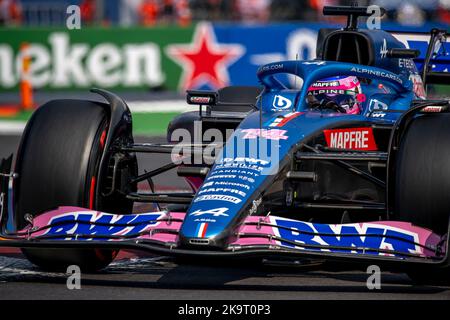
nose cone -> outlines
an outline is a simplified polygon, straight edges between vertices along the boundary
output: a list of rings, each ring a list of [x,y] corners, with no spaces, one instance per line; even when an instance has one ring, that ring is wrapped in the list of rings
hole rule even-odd
[[[274,113],[268,114],[255,112],[245,119],[229,139],[217,158],[215,163],[195,197],[187,213],[180,231],[179,237],[181,245],[223,247],[233,239],[235,231],[240,221],[254,210],[254,203],[260,203],[262,194],[268,189],[282,169],[280,166],[290,164],[289,157],[292,148],[305,138],[316,132],[322,133],[321,128],[326,128],[328,124],[338,121],[334,118],[325,118],[318,115],[310,118],[307,114],[296,112]]]
[[[287,130],[259,128],[260,119],[257,113],[244,120],[239,127],[228,140],[226,145],[219,154],[214,165],[193,200],[180,231],[180,239],[182,244],[193,245],[206,245],[220,247],[226,245],[228,239],[233,236],[236,226],[242,217],[246,215],[254,200],[260,196],[263,184],[272,179],[277,172],[280,158],[284,151],[280,146],[281,143],[286,143],[288,138],[285,134]]]
[[[188,211],[184,222],[180,232],[180,238],[183,244],[192,245],[206,245],[218,247],[223,247],[227,243],[226,239],[232,237],[236,223],[242,216],[246,214],[248,205],[252,200],[260,194],[258,188],[264,181],[267,177],[264,174],[266,169],[270,168],[270,161],[262,159],[258,159],[247,157],[225,157],[217,162],[196,195],[191,206]]]

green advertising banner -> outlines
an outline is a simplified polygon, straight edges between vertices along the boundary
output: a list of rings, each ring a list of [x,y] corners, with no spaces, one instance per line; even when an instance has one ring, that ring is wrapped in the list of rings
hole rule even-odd
[[[79,30],[55,29],[0,29],[0,91],[16,91],[20,82],[23,58],[25,54],[31,57],[29,76],[34,88],[39,88],[55,90],[81,89],[95,87],[122,89],[147,89],[151,88],[175,90],[178,86],[182,67],[167,56],[165,50],[171,43],[190,43],[195,26],[186,28],[172,27],[140,28],[86,28]],[[30,44],[27,50],[19,50],[24,43]]]
[[[99,87],[112,90],[159,90],[216,89],[229,85],[257,85],[256,71],[261,64],[288,59],[310,59],[315,57],[317,32],[322,27],[330,26],[325,24],[295,23],[263,25],[221,24],[202,22],[185,28],[176,26],[162,26],[150,28],[83,28],[79,30],[14,28],[0,29],[0,92],[17,91],[22,75],[22,64],[24,55],[32,58],[27,76],[35,89],[54,90],[83,90],[93,87]],[[25,50],[19,49],[26,43],[30,46]]]
[[[241,24],[201,22],[186,28],[175,26],[161,26],[149,28],[121,28],[117,27],[95,28],[83,28],[79,30],[58,29],[0,28],[0,92],[17,91],[22,75],[23,56],[29,56],[31,61],[27,76],[35,89],[56,90],[85,90],[95,86],[112,90],[177,90],[181,92],[187,89],[209,89],[213,90],[230,85],[258,85],[256,74],[260,66],[271,62],[296,59],[303,60],[315,59],[318,31],[322,28],[331,28],[337,26],[324,23],[282,23],[266,25],[245,25]],[[428,31],[427,26],[413,30],[397,25],[385,25],[389,30],[410,31]],[[426,48],[428,42],[409,39],[408,46],[415,48]],[[20,49],[25,42],[30,46],[25,50]]]

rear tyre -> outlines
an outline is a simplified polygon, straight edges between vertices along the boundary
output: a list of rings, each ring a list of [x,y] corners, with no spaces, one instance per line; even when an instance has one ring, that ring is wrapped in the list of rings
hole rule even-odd
[[[16,225],[19,230],[26,226],[25,215],[30,214],[34,216],[44,211],[61,206],[76,206],[101,210],[96,203],[101,203],[101,199],[97,199],[94,190],[100,159],[103,153],[103,143],[108,124],[105,104],[79,100],[56,100],[48,103],[39,108],[33,115],[29,122],[21,140],[16,165],[16,171],[20,174],[15,186],[16,215],[15,219]],[[23,249],[23,253],[31,262],[46,270],[64,270],[70,265],[78,265],[84,273],[105,268],[115,257],[118,251],[94,249]]]
[[[438,234],[443,235],[448,232],[450,213],[450,125],[450,114],[434,114],[419,117],[412,122],[405,133],[400,145],[395,164],[395,205],[394,210],[397,220],[410,222],[415,225],[427,228]],[[450,283],[450,268],[436,270],[420,269],[413,270],[407,274],[416,282],[421,283]]]

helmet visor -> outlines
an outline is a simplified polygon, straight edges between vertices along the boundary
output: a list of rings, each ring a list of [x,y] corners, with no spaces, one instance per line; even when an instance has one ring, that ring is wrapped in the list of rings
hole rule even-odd
[[[353,105],[355,102],[355,92],[352,90],[312,90],[308,92],[308,95],[314,97],[314,101],[315,100],[319,102],[324,101],[331,101],[335,102],[338,106],[345,105],[349,105],[349,104]]]

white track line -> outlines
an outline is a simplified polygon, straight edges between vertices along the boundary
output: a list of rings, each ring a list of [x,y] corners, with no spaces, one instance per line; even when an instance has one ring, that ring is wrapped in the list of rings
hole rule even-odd
[[[152,113],[161,113],[176,112],[197,111],[200,107],[193,105],[189,105],[183,100],[162,100],[158,101],[133,101],[127,102],[131,112]]]
[[[11,134],[21,134],[25,128],[26,122],[18,121],[14,121],[0,120],[0,134],[6,135]]]
[[[189,105],[183,100],[161,100],[159,101],[131,101],[127,103],[132,113],[171,113],[173,112],[178,113],[190,111],[197,111],[200,107],[193,105]],[[7,120],[3,119],[4,120],[0,120],[0,135],[6,135],[10,134],[12,135],[21,134],[25,128],[26,122],[24,121]]]

